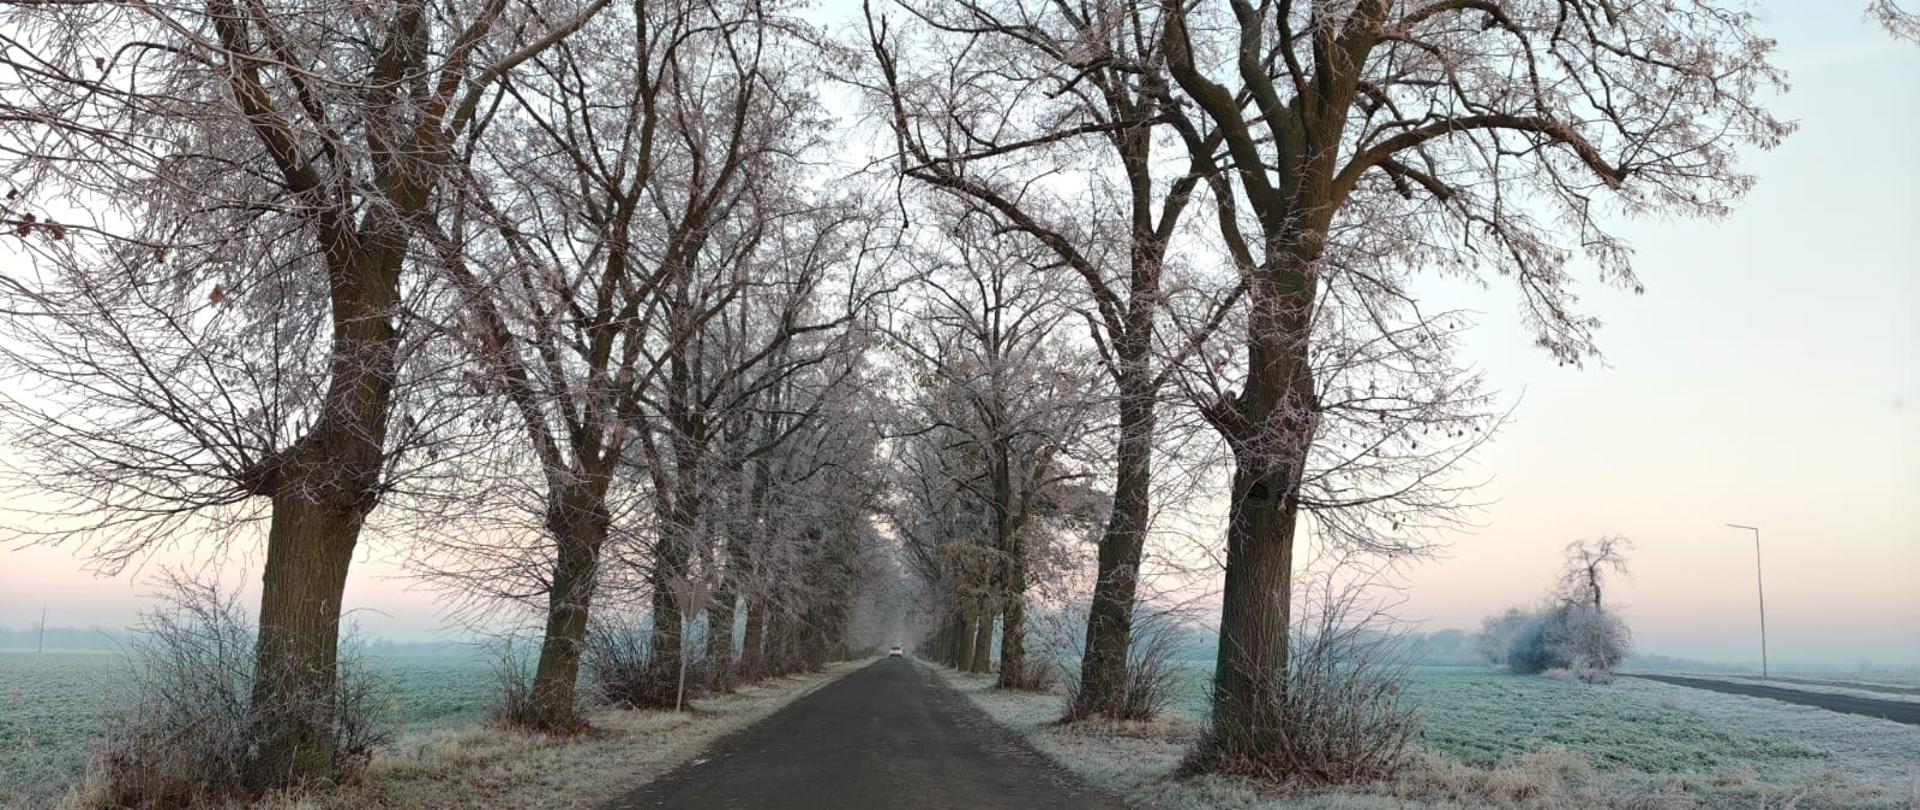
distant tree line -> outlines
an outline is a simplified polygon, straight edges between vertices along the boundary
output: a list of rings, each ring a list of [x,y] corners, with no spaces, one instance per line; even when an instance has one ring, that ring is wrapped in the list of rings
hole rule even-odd
[[[124,632],[95,625],[84,628],[50,626],[45,629],[44,646],[50,650],[98,651],[123,649]],[[0,626],[0,649],[36,649],[41,644],[41,630],[36,624],[17,628]]]

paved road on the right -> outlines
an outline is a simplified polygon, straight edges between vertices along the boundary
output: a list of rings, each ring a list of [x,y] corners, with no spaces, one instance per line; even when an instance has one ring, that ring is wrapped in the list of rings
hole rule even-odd
[[[1634,677],[1688,687],[1771,699],[1846,713],[1875,717],[1913,725],[1920,725],[1920,702],[1881,700],[1845,695],[1816,692],[1767,685],[1678,676],[1645,674],[1635,673]]]

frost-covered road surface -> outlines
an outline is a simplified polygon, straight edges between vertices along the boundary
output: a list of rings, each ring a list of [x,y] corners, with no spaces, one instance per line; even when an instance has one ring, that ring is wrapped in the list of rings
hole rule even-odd
[[[903,658],[874,663],[800,699],[765,720],[722,741],[697,759],[613,803],[612,808],[674,808],[678,810],[852,808],[915,808],[1069,810],[1120,810],[1124,805],[1050,764],[926,670]]]
[[[1749,683],[1664,675],[1636,674],[1632,676],[1677,685],[1770,699],[1827,709],[1833,711],[1875,717],[1913,725],[1920,725],[1920,703],[1892,700],[1877,700],[1849,695],[1810,691]]]

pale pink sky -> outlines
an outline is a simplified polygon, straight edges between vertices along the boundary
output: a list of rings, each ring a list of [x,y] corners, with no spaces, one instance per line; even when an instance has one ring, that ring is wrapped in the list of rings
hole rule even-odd
[[[1505,291],[1433,290],[1446,303],[1482,312],[1467,352],[1510,399],[1525,394],[1513,423],[1478,459],[1492,503],[1476,532],[1453,537],[1446,558],[1411,567],[1403,616],[1437,627],[1473,627],[1487,613],[1535,599],[1550,583],[1566,541],[1604,533],[1627,534],[1636,544],[1632,575],[1618,590],[1643,651],[1720,660],[1757,660],[1752,538],[1722,524],[1749,523],[1764,529],[1770,652],[1775,661],[1920,661],[1920,279],[1920,151],[1909,148],[1920,127],[1920,47],[1894,42],[1841,3],[1763,3],[1795,89],[1776,108],[1803,127],[1779,149],[1746,162],[1762,181],[1745,205],[1725,222],[1638,223],[1628,228],[1647,293],[1636,296],[1594,286],[1585,295],[1588,310],[1605,319],[1606,368],[1562,369],[1531,346]],[[55,625],[124,624],[136,613],[145,587],[130,577],[92,578],[71,549],[0,548],[0,625],[28,626],[46,603]],[[348,604],[369,634],[429,638],[440,624],[436,597],[401,578],[392,550],[374,546],[362,553],[349,585]],[[258,561],[240,557],[224,563],[230,581],[253,583]]]

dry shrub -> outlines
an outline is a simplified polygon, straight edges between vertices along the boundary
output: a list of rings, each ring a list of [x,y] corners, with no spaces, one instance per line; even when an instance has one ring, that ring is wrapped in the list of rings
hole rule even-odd
[[[524,651],[525,647],[517,647],[509,641],[502,645],[493,663],[496,691],[495,699],[488,711],[488,723],[499,728],[521,730],[544,730],[552,726],[534,695],[533,663]]]
[[[1001,684],[1002,688],[1041,693],[1051,692],[1061,684],[1060,665],[1048,658],[1029,655],[1020,670],[1019,677],[1011,684]]]
[[[1174,657],[1181,630],[1179,623],[1167,613],[1138,610],[1135,615],[1129,646],[1126,679],[1119,699],[1113,707],[1100,716],[1113,721],[1147,721],[1156,718],[1170,707],[1177,695],[1185,673]],[[1080,683],[1077,672],[1071,672],[1066,681],[1069,711],[1082,705],[1078,694]],[[1092,718],[1069,715],[1065,720],[1075,722]]]
[[[80,804],[91,807],[173,808],[198,806],[254,796],[248,777],[249,754],[256,747],[255,716],[269,718],[268,722],[302,716],[313,716],[334,730],[335,763],[329,780],[340,785],[354,781],[366,766],[375,747],[390,740],[390,725],[380,710],[384,695],[350,651],[339,656],[333,693],[306,704],[257,708],[249,703],[254,675],[254,629],[234,595],[222,592],[217,585],[164,574],[158,598],[164,607],[144,616],[130,643],[127,677],[116,680],[115,710],[106,715],[106,731],[88,774]]]
[[[1604,777],[1579,755],[1557,745],[1503,759],[1490,767],[1477,767],[1432,751],[1419,751],[1395,780],[1379,787],[1403,802],[1449,806],[1557,810],[1684,810],[1708,804],[1721,805],[1689,790],[1685,783],[1626,787]],[[1776,803],[1763,793],[1732,799],[1729,807],[1857,806],[1857,802],[1800,802],[1782,797]]]
[[[584,663],[587,675],[592,685],[591,694],[601,703],[621,708],[653,709],[672,708],[675,704],[679,672],[677,668],[656,666],[652,656],[650,627],[640,622],[629,620],[611,620],[597,627],[589,635]],[[688,661],[686,678],[689,685],[701,683],[703,658],[698,661]]]
[[[1223,737],[1216,726],[1185,765],[1188,772],[1215,772],[1275,783],[1311,786],[1343,785],[1386,779],[1398,773],[1408,762],[1409,746],[1420,725],[1416,707],[1401,699],[1401,685],[1408,679],[1411,663],[1401,636],[1385,631],[1385,614],[1369,606],[1366,584],[1350,581],[1336,569],[1303,576],[1303,603],[1289,638],[1289,667],[1282,673],[1252,673],[1257,682],[1264,681],[1256,692],[1273,703],[1250,715],[1269,717],[1272,727],[1231,730]]]

